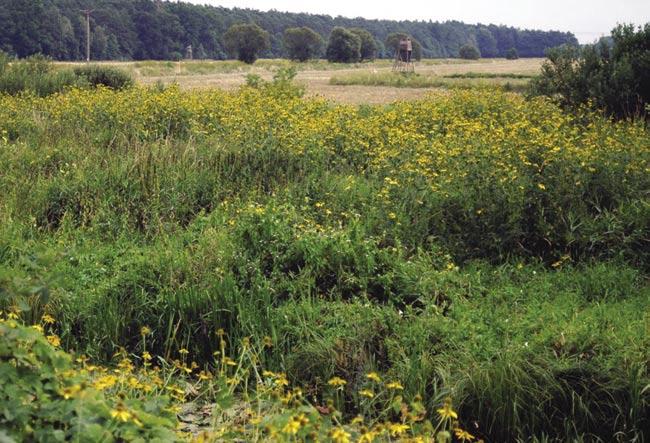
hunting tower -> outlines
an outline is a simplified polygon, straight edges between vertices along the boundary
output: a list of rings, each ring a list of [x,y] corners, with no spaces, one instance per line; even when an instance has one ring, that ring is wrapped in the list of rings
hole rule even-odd
[[[413,46],[411,38],[404,38],[399,41],[395,54],[395,59],[393,67],[393,71],[398,72],[414,72],[414,65],[412,59]]]

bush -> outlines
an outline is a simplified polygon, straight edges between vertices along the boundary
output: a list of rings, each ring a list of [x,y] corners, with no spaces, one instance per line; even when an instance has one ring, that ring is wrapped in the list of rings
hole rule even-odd
[[[88,66],[78,67],[74,69],[75,75],[86,80],[90,86],[95,87],[101,85],[113,89],[121,89],[133,86],[134,82],[132,77],[124,71],[110,67],[95,65]]]
[[[90,376],[86,369],[73,364],[71,356],[55,348],[60,338],[53,334],[44,337],[37,329],[44,329],[41,325],[29,328],[19,325],[16,321],[0,319],[0,371],[1,376],[0,402],[3,406],[0,416],[0,441],[29,441],[38,442],[79,440],[84,441],[149,441],[153,439],[168,441],[178,441],[174,431],[176,421],[172,414],[165,410],[170,401],[163,397],[152,397],[145,402],[134,399],[108,398]]]
[[[265,31],[256,24],[237,24],[230,27],[224,35],[224,43],[226,48],[231,55],[236,57],[244,63],[251,64],[255,62],[260,52],[266,49],[270,46],[269,33]]]
[[[360,60],[374,60],[376,55],[377,49],[377,45],[374,38],[372,34],[366,30],[361,28],[353,28],[349,30],[359,37],[361,43],[360,48]]]
[[[519,58],[518,52],[516,48],[512,47],[514,48],[510,48],[506,53],[505,57],[509,60],[515,60]]]
[[[307,27],[303,27],[299,28],[289,28],[284,31],[284,46],[290,59],[302,62],[309,60],[307,59],[317,58],[320,54],[324,43],[322,38],[318,33]]]
[[[361,40],[358,35],[342,27],[337,27],[332,30],[329,38],[329,42],[326,51],[327,60],[331,62],[346,63],[351,63],[356,62],[360,59],[361,53]]]
[[[606,40],[581,48],[566,46],[549,50],[540,76],[531,81],[530,96],[543,95],[555,98],[563,107],[575,109],[584,105],[589,105],[605,110],[609,115],[621,118],[647,115],[646,106],[650,101],[650,23],[637,30],[631,25],[620,25],[612,31],[612,48]]]
[[[82,86],[85,82],[69,70],[54,71],[53,67],[50,59],[40,55],[31,56],[23,60],[15,61],[9,65],[9,57],[4,54],[0,54],[0,91],[11,95],[15,95],[21,92],[26,91],[39,96],[46,96],[57,92],[61,92],[68,88],[75,86]]]
[[[480,53],[478,49],[474,46],[472,45],[463,45],[459,50],[459,54],[460,58],[470,60],[478,60],[480,57]]]

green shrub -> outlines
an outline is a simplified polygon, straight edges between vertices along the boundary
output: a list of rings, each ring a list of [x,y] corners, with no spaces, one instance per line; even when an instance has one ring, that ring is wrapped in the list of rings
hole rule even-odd
[[[90,86],[95,87],[100,85],[114,89],[121,89],[133,86],[134,82],[132,77],[126,72],[119,69],[105,66],[95,65],[85,66],[75,68],[74,71],[75,75],[86,80]]]
[[[472,60],[477,60],[479,59],[481,55],[479,51],[475,46],[471,45],[463,45],[459,50],[459,57],[463,59]]]
[[[50,335],[47,340],[37,329],[21,326],[14,320],[0,320],[0,403],[4,406],[0,413],[0,440],[9,442],[18,441],[48,442],[53,441],[80,441],[85,442],[110,441],[149,441],[153,439],[168,441],[178,441],[175,432],[176,419],[164,409],[170,404],[164,397],[152,397],[145,401],[133,399],[108,398],[104,393],[92,387],[93,381],[83,367],[74,364],[70,355],[54,348],[50,342],[57,344],[57,335]]]
[[[513,47],[508,50],[505,55],[506,59],[511,60],[515,60],[519,58],[518,52],[516,48]]]
[[[46,96],[57,92],[61,92],[71,87],[84,85],[85,82],[77,77],[71,70],[62,70],[58,71],[54,70],[50,59],[40,55],[31,56],[23,60],[17,60],[9,64],[7,55],[2,55],[0,58],[0,93],[6,93],[11,95],[15,95],[24,91],[29,92],[38,96]]]
[[[549,50],[540,76],[531,83],[530,95],[544,95],[555,98],[563,106],[574,109],[586,105],[602,109],[610,115],[620,118],[637,116],[646,114],[646,105],[650,101],[650,29],[650,23],[636,29],[631,25],[620,25],[612,31],[612,47],[605,39],[594,45],[589,45],[583,48],[569,47],[560,47]]]

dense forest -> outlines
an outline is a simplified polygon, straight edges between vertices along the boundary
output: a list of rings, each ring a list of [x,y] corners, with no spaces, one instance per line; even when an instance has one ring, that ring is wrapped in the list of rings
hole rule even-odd
[[[421,42],[424,58],[457,57],[460,46],[471,44],[479,48],[483,57],[504,56],[509,49],[515,47],[521,57],[543,56],[545,49],[567,43],[578,44],[573,34],[553,31],[523,30],[511,27],[491,25],[470,25],[455,21],[444,22],[373,20],[274,11],[264,12],[253,10],[195,5],[187,3],[144,0],[0,0],[0,49],[21,58],[39,52],[58,60],[78,60],[85,57],[85,17],[81,10],[91,10],[91,55],[93,59],[173,59],[183,57],[187,45],[192,45],[195,58],[227,59],[222,36],[232,24],[254,22],[270,33],[271,45],[262,57],[285,57],[282,41],[283,30],[290,27],[308,26],[326,38],[335,26],[365,28],[377,39],[380,57],[389,56],[382,43],[390,32],[406,32]]]

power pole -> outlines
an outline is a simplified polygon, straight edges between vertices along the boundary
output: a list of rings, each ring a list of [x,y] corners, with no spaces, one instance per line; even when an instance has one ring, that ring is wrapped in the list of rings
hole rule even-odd
[[[81,11],[86,17],[86,62],[89,63],[90,61],[90,15],[94,10],[87,9]]]

